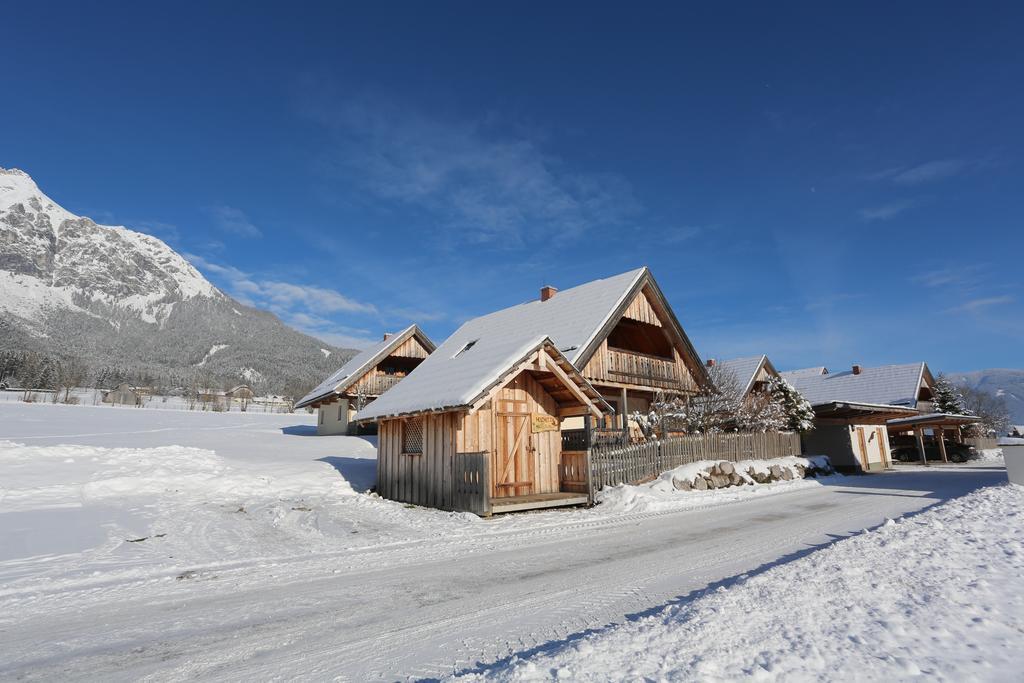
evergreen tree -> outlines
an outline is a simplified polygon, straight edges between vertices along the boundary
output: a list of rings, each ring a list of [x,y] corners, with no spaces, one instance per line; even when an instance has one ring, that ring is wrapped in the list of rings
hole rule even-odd
[[[933,403],[935,412],[939,413],[959,415],[972,414],[968,411],[963,394],[944,374],[940,374],[936,379],[933,389],[934,399]]]
[[[786,430],[800,432],[814,430],[814,413],[810,403],[805,399],[793,385],[783,378],[772,379],[771,388],[772,393],[783,407],[786,418]]]

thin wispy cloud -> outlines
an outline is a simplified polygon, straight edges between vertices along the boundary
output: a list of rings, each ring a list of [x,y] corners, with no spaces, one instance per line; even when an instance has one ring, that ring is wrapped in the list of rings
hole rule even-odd
[[[930,161],[910,166],[900,166],[888,168],[868,175],[866,179],[878,181],[886,180],[898,185],[909,186],[918,185],[938,181],[958,175],[968,168],[969,164],[967,161],[958,159],[943,159]]]
[[[865,208],[860,210],[860,215],[864,220],[871,221],[882,221],[889,220],[916,206],[918,202],[915,200],[901,200],[899,201],[890,202],[877,206]]]
[[[558,242],[570,241],[595,228],[619,223],[640,210],[628,181],[616,173],[579,172],[529,138],[495,134],[487,121],[443,121],[382,100],[363,99],[334,105],[321,103],[307,108],[307,113],[329,130],[336,146],[328,162],[333,172],[348,184],[354,183],[379,199],[427,211],[454,241],[500,246],[520,246],[537,239]]]
[[[968,301],[958,306],[947,310],[952,313],[977,313],[993,307],[1009,304],[1015,301],[1014,297],[1006,295],[981,298]]]
[[[209,208],[209,212],[212,216],[220,229],[226,232],[249,238],[257,238],[262,236],[262,231],[255,225],[251,221],[244,212],[240,209],[226,205],[217,205]]]
[[[186,253],[182,255],[199,269],[216,277],[230,295],[246,305],[271,311],[292,327],[330,343],[359,348],[373,342],[368,332],[341,324],[325,316],[334,313],[343,313],[353,315],[378,316],[379,312],[375,305],[358,301],[335,290],[312,285],[287,282],[276,279],[261,278],[232,266],[214,262],[195,254]]]

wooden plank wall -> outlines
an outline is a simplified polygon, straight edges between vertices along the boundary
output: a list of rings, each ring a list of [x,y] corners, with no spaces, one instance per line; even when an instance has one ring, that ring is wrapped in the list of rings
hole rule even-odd
[[[390,355],[394,356],[412,358],[425,358],[429,355],[426,350],[420,343],[414,335],[397,347]]]
[[[455,436],[461,415],[451,412],[436,414],[427,414],[413,419],[423,420],[423,452],[419,454],[402,454],[402,419],[380,421],[378,435],[377,490],[382,497],[397,501],[444,509],[452,509],[453,499],[452,483],[453,479],[452,459],[455,452]]]
[[[623,317],[649,324],[661,327],[662,323],[659,317],[651,305],[645,293],[641,290],[625,309]]]
[[[489,404],[472,414],[462,411],[423,415],[413,419],[423,420],[424,441],[422,455],[402,454],[402,419],[382,420],[379,424],[378,438],[377,491],[383,498],[444,509],[453,509],[454,453],[486,452],[490,455],[491,495],[496,497],[495,472],[498,468],[497,455],[494,451],[496,412],[517,411],[556,416],[558,407],[555,401],[528,372],[523,372],[502,389]],[[529,435],[534,446],[533,461],[534,483],[532,493],[552,493],[561,491],[561,431],[555,430]]]
[[[523,372],[504,387],[487,406],[464,418],[456,442],[458,452],[469,452],[486,451],[492,454],[491,473],[493,478],[499,475],[501,469],[498,462],[498,455],[494,450],[495,443],[494,434],[496,427],[496,412],[527,412],[556,416],[558,407],[555,401],[528,372]],[[561,434],[558,430],[531,435],[535,449],[533,467],[535,481],[532,493],[550,493],[559,491],[559,470],[561,446]],[[492,496],[497,496],[498,492],[492,480]]]
[[[380,366],[386,363],[387,357],[376,366],[370,369],[347,390],[348,394],[356,395],[361,389],[365,394],[374,396],[383,393],[381,384],[378,378],[386,375]],[[412,336],[398,346],[388,357],[396,357],[425,359],[429,354],[416,338]],[[405,377],[404,372],[392,377],[400,378]],[[384,391],[390,388],[390,384],[383,386]]]

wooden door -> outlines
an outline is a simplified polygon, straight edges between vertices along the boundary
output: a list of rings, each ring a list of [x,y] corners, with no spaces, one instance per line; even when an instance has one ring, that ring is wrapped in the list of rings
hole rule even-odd
[[[860,451],[860,456],[862,468],[865,472],[869,470],[869,458],[867,442],[864,427],[857,427],[858,440]]]
[[[888,469],[890,468],[891,464],[888,448],[888,441],[885,435],[885,430],[877,426],[876,431],[878,441],[878,445],[882,462],[883,468]]]
[[[531,417],[529,412],[500,412],[495,414],[495,442],[494,461],[492,470],[494,485],[491,496],[496,498],[526,495],[535,492],[534,454],[535,450],[531,426]]]

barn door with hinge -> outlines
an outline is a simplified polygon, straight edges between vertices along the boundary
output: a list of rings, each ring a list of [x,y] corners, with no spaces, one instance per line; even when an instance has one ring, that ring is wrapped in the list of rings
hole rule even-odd
[[[494,486],[492,497],[508,497],[526,495],[534,492],[534,473],[533,462],[535,449],[531,427],[531,417],[529,412],[498,412],[495,417],[495,446],[493,474]]]

